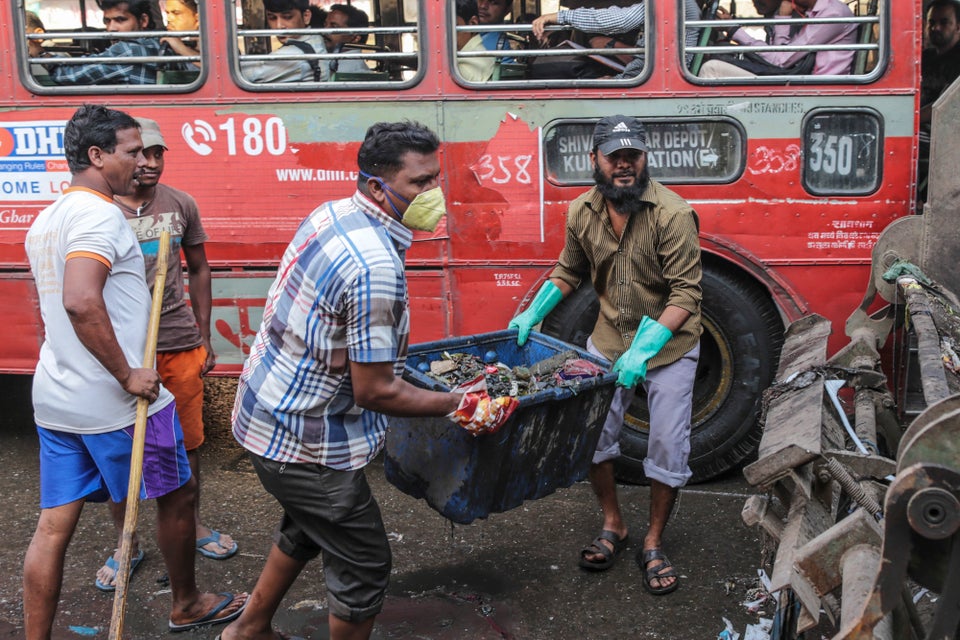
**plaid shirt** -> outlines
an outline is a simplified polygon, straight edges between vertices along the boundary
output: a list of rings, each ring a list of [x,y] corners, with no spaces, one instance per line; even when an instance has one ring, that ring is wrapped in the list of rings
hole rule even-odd
[[[617,35],[639,29],[645,24],[645,1],[625,7],[613,6],[602,8],[582,7],[570,10],[560,10],[557,16],[558,24],[571,26],[580,31],[590,34]],[[623,73],[616,77],[634,77],[642,72],[644,65],[644,54],[638,54],[627,66]],[[684,0],[684,21],[699,20],[700,10],[696,0]],[[685,28],[685,47],[697,46],[699,30],[695,28]],[[644,47],[643,30],[640,30],[636,45],[639,49]],[[692,54],[686,54],[687,65],[692,61]]]
[[[134,63],[118,64],[92,63],[73,65],[48,65],[50,77],[55,83],[68,85],[119,84],[156,84],[158,64],[154,63]],[[142,38],[134,40],[122,40],[115,42],[102,52],[87,57],[91,58],[108,57],[159,56],[164,54],[160,40],[155,38]]]
[[[355,405],[349,363],[393,363],[395,375],[402,375],[408,345],[409,311],[403,259],[413,234],[358,191],[349,199],[325,203],[315,210],[301,225],[283,257],[276,278],[268,293],[261,326],[241,374],[232,419],[234,437],[250,452],[280,462],[320,464],[337,470],[360,469],[375,457],[384,444],[387,417]]]

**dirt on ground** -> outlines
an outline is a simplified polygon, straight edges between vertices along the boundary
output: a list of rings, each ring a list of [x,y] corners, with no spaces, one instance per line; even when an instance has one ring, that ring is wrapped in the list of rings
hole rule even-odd
[[[368,467],[367,476],[382,510],[395,562],[383,613],[376,619],[375,639],[458,640],[462,639],[569,640],[616,638],[644,640],[713,640],[726,627],[725,617],[740,634],[761,616],[771,616],[772,602],[755,603],[763,549],[758,531],[741,524],[740,511],[751,490],[738,474],[682,490],[664,548],[682,576],[678,592],[656,598],[642,589],[642,572],[633,559],[643,536],[649,489],[641,486],[620,486],[620,497],[631,528],[629,546],[610,570],[593,574],[577,567],[580,549],[600,532],[599,510],[588,483],[583,482],[469,525],[453,525],[421,501],[404,494],[386,481],[380,458]],[[246,457],[228,431],[235,381],[211,378],[208,390],[207,442],[202,449],[202,510],[205,522],[239,540],[239,554],[225,562],[196,556],[196,571],[201,588],[214,591],[252,590],[270,547],[272,531],[281,514],[275,501],[263,490]],[[0,377],[5,390],[0,406],[0,490],[6,498],[6,514],[0,526],[4,543],[0,550],[0,638],[22,638],[22,562],[38,517],[37,441],[29,401],[29,377]],[[117,543],[104,504],[88,504],[69,549],[54,639],[106,638],[113,604],[113,597],[94,588],[95,573]],[[131,581],[125,624],[127,638],[216,638],[217,627],[171,637],[167,631],[169,589],[162,581],[165,570],[155,543],[155,505],[144,501],[137,526],[147,557]],[[281,631],[316,639],[328,638],[326,594],[321,561],[311,562],[283,601],[274,625]]]

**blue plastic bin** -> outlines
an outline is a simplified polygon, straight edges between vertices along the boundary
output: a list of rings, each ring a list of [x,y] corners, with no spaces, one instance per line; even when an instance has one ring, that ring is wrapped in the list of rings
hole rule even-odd
[[[386,479],[403,492],[426,501],[434,509],[455,523],[466,524],[495,512],[503,512],[519,506],[525,500],[541,498],[586,476],[613,393],[616,374],[610,373],[581,381],[578,388],[552,388],[521,398],[518,409],[496,434],[474,436],[446,418],[391,418],[387,436],[385,464]],[[504,331],[413,345],[409,352],[403,377],[419,387],[449,392],[449,388],[417,370],[419,363],[442,359],[442,352],[466,353],[483,358],[488,351],[496,351],[498,361],[510,366],[528,366],[568,350],[609,370],[610,363],[580,348],[534,332],[523,347],[516,346],[517,330]]]

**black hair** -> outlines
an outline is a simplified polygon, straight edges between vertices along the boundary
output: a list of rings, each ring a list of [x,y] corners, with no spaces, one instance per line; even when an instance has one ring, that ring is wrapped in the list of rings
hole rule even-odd
[[[456,16],[462,19],[468,25],[471,19],[478,16],[478,5],[477,0],[456,0]]]
[[[310,16],[310,20],[307,26],[311,28],[316,28],[320,29],[325,26],[326,18],[328,13],[327,10],[312,3],[309,8],[311,13]]]
[[[392,178],[403,166],[403,156],[410,151],[425,155],[436,152],[440,144],[438,137],[434,132],[422,124],[412,121],[394,122],[382,122],[372,125],[367,131],[358,153],[357,163],[360,171],[370,176],[376,176],[386,179]],[[359,185],[365,184],[366,178],[361,175]]]
[[[85,104],[76,111],[64,129],[64,152],[71,173],[79,173],[90,167],[90,162],[88,152],[91,147],[98,147],[108,153],[112,153],[116,148],[118,131],[128,129],[139,129],[139,125],[133,117],[124,112],[108,108],[102,105]]]
[[[36,13],[31,11],[25,11],[25,24],[28,30],[32,32],[38,29],[45,31],[45,27],[42,21]]]
[[[127,11],[139,20],[142,15],[147,15],[149,19],[146,30],[155,30],[156,26],[150,0],[97,0],[97,4],[102,11],[116,8],[122,5],[127,5]]]
[[[273,13],[279,13],[296,10],[303,12],[309,10],[313,10],[308,0],[263,0],[264,10]]]
[[[353,28],[358,28],[365,29],[369,27],[370,21],[366,12],[354,6],[342,4],[335,4],[328,7],[328,12],[338,11],[345,14],[347,18],[347,26]]]
[[[956,0],[933,0],[928,7],[926,12],[926,16],[929,16],[932,9],[937,8],[952,8],[955,14],[955,18],[958,23],[960,23],[960,3]]]

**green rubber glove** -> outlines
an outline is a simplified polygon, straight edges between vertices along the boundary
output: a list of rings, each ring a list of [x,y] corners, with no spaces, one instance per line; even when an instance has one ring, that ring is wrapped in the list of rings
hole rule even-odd
[[[539,323],[553,310],[563,297],[561,290],[551,281],[547,280],[541,287],[534,299],[527,309],[512,319],[508,325],[508,329],[519,329],[517,341],[518,346],[523,346],[526,342],[532,328]]]
[[[638,328],[631,346],[614,364],[613,371],[618,372],[617,384],[623,387],[630,388],[643,381],[646,377],[648,361],[659,352],[672,336],[672,332],[663,325],[644,315]]]

